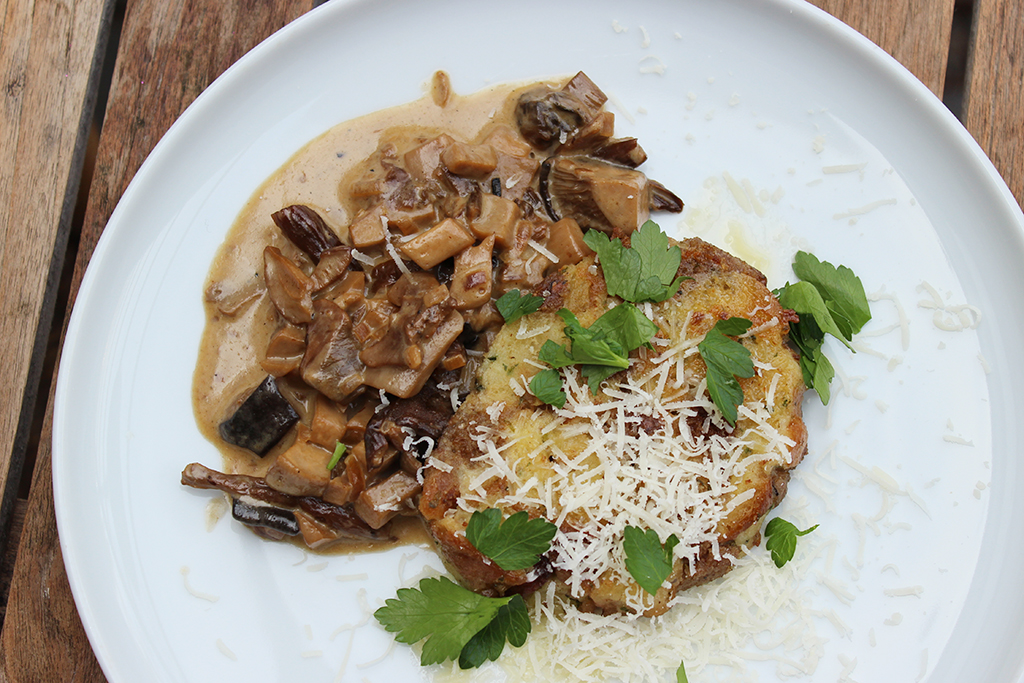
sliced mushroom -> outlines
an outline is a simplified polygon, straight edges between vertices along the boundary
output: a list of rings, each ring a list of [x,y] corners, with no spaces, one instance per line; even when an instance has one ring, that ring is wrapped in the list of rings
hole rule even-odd
[[[289,510],[265,505],[255,505],[232,497],[232,517],[236,520],[247,526],[266,529],[271,531],[270,537],[280,534],[290,536],[294,536],[300,534],[300,529],[294,513]]]
[[[312,300],[313,282],[296,264],[282,254],[278,248],[269,245],[264,251],[264,274],[268,293],[278,312],[288,321],[297,324],[309,323],[312,317]]]
[[[684,206],[683,201],[659,182],[653,180],[649,180],[649,185],[651,189],[651,203],[650,207],[652,211],[666,211],[674,213],[678,213],[682,211]]]
[[[592,156],[617,164],[633,168],[640,166],[647,160],[647,155],[634,137],[615,140],[611,140],[593,150]]]
[[[580,129],[594,118],[607,98],[585,74],[580,72],[561,89],[553,91],[545,86],[530,89],[521,95],[516,106],[516,122],[523,137],[533,146],[542,150],[550,148],[554,144],[564,143]]]
[[[342,278],[349,272],[349,267],[352,261],[351,248],[343,246],[338,246],[322,251],[318,263],[311,276],[313,291],[319,292],[329,285]]]
[[[385,537],[378,531],[383,525],[371,527],[358,516],[350,505],[336,505],[317,498],[305,497],[299,501],[299,509],[295,515],[301,519],[302,512],[317,522],[321,529],[331,530],[334,540],[349,539],[375,540]]]
[[[232,497],[245,497],[279,507],[290,508],[298,504],[297,498],[283,493],[269,486],[264,479],[247,475],[222,473],[198,463],[191,463],[183,469],[180,483],[194,488],[219,490],[232,495]]]
[[[225,442],[251,451],[260,456],[266,455],[284,436],[299,419],[298,413],[280,393],[273,376],[268,375],[251,393],[231,416],[219,425],[219,434]]]
[[[319,261],[323,252],[331,248],[342,245],[337,236],[326,224],[320,215],[310,207],[303,205],[292,205],[272,214],[272,219],[290,241],[309,255],[315,263]]]
[[[318,300],[313,303],[314,319],[307,331],[307,348],[300,367],[301,376],[306,383],[336,402],[343,403],[355,395],[363,383],[363,364],[359,359],[360,344],[353,335],[351,319],[345,311],[329,300]]]
[[[587,157],[555,157],[546,162],[549,172],[546,181],[541,187],[546,194],[547,206],[554,220],[559,220],[564,216],[573,216],[583,229],[595,228],[607,232],[619,230],[630,234],[646,221],[649,215],[650,190],[646,176],[641,172]]]

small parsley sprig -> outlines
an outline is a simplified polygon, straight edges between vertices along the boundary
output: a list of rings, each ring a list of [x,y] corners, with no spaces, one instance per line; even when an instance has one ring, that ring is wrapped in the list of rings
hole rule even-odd
[[[517,647],[522,646],[532,628],[525,602],[520,595],[497,598],[481,596],[456,584],[446,577],[421,579],[418,588],[398,589],[396,598],[389,599],[373,615],[388,632],[394,633],[398,642],[412,644],[425,639],[421,656],[421,666],[458,659],[461,668],[474,668],[488,659],[496,660],[503,650],[506,641]]]
[[[735,426],[738,416],[737,406],[743,403],[743,393],[737,378],[748,378],[753,376],[754,369],[749,350],[739,342],[729,337],[744,334],[752,324],[749,320],[736,317],[717,321],[698,345],[698,350],[706,365],[707,390],[712,400],[730,425]]]
[[[557,529],[555,525],[543,518],[530,519],[527,511],[521,511],[513,514],[502,522],[502,512],[494,507],[473,512],[466,529],[467,540],[478,550],[494,562],[502,569],[508,571],[526,569],[534,566],[548,549]]]
[[[687,676],[685,670],[684,662],[680,662],[680,664],[676,672],[676,683],[688,683]]]
[[[777,517],[769,521],[765,528],[766,545],[776,566],[780,568],[793,558],[797,543],[797,538],[813,532],[818,526],[817,524],[807,529],[801,531],[794,525],[786,520]]]
[[[524,316],[538,311],[544,301],[542,297],[529,294],[522,294],[519,289],[513,289],[496,300],[495,304],[506,323],[510,323]]]
[[[774,292],[781,305],[799,314],[800,321],[790,326],[790,338],[800,351],[800,364],[805,384],[816,391],[824,405],[830,401],[830,385],[835,370],[821,349],[826,333],[834,336],[849,348],[853,337],[871,318],[868,301],[860,279],[848,268],[820,261],[811,254],[799,250],[794,258],[793,268],[800,281],[786,285]]]
[[[530,390],[538,399],[560,408],[564,406],[566,398],[558,369],[579,364],[592,393],[596,394],[602,382],[613,374],[629,367],[628,354],[641,346],[649,345],[651,339],[658,331],[658,327],[632,304],[622,303],[605,313],[587,329],[569,309],[561,309],[558,313],[565,323],[564,331],[570,345],[560,345],[550,340],[545,341],[538,355],[539,360],[550,365],[553,369],[540,371],[530,382]]]
[[[597,230],[589,230],[584,236],[584,241],[598,255],[609,295],[618,296],[629,302],[662,302],[675,294],[685,277],[675,277],[681,261],[681,251],[678,246],[670,245],[667,236],[655,222],[649,220],[630,235],[630,247],[624,247],[620,238],[610,239],[607,234]]]
[[[654,595],[671,573],[674,562],[673,550],[680,541],[674,534],[670,535],[663,545],[655,531],[650,529],[644,530],[638,527],[625,526],[623,545],[626,556],[625,565],[631,576],[647,593]]]

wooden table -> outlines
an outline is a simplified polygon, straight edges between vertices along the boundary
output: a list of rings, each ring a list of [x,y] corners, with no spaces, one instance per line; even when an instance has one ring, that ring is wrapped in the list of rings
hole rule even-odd
[[[0,682],[103,681],[75,609],[58,544],[51,485],[50,442],[56,355],[84,270],[112,210],[143,160],[177,116],[217,75],[272,32],[312,8],[316,0],[218,0],[128,0],[126,9],[114,0],[5,0],[0,27],[0,318],[0,613],[3,619],[0,646]],[[1000,171],[1019,203],[1024,195],[1024,0],[974,0],[961,119]],[[951,60],[950,37],[957,0],[814,0],[816,4],[865,34],[904,64],[934,92],[941,97]],[[94,114],[105,99],[102,133],[95,140]],[[112,82],[107,86],[101,77],[104,60],[114,59]],[[83,218],[74,216],[78,194],[88,199]],[[82,171],[94,153],[95,163],[91,176]]]

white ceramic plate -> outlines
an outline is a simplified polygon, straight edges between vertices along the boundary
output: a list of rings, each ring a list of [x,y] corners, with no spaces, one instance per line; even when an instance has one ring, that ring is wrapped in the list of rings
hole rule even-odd
[[[357,557],[305,557],[292,546],[265,543],[225,519],[208,532],[203,517],[210,495],[181,488],[178,473],[191,460],[218,466],[219,456],[194,427],[189,387],[203,318],[200,293],[210,259],[238,211],[260,182],[310,139],[347,118],[417,98],[435,69],[447,69],[458,92],[469,93],[491,83],[586,72],[612,96],[620,133],[637,135],[652,157],[645,169],[688,201],[685,214],[661,222],[681,236],[693,230],[747,257],[757,253],[773,287],[786,281],[791,254],[799,247],[853,268],[878,299],[859,354],[828,348],[846,378],[827,411],[810,396],[805,405],[812,448],[786,502],[788,515],[822,524],[805,546],[820,555],[805,578],[821,652],[812,680],[925,681],[1018,681],[1024,655],[1024,549],[1013,521],[1024,518],[1024,472],[1021,467],[1024,370],[1017,350],[1024,335],[1024,232],[1021,211],[991,165],[960,125],[920,83],[868,41],[811,7],[795,1],[520,2],[505,6],[467,0],[364,2],[333,1],[297,21],[248,54],[195,102],[161,141],[126,191],[95,253],[74,310],[61,365],[54,430],[54,486],[63,552],[78,608],[104,671],[111,681],[323,681],[346,680],[407,681],[423,675],[410,648],[397,646],[373,622],[346,632],[425,564],[438,565],[429,552],[410,549]],[[777,679],[775,664],[750,665],[763,682]],[[977,322],[963,331],[942,330],[951,321]]]

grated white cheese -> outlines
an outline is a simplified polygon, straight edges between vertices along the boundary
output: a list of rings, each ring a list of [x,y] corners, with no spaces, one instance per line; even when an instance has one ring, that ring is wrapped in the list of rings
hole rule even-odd
[[[196,590],[190,584],[188,577],[191,569],[187,566],[182,566],[180,569],[180,573],[182,577],[184,586],[189,593],[195,597],[215,604],[219,599],[218,596]]]

